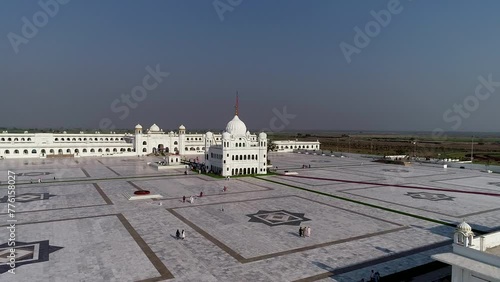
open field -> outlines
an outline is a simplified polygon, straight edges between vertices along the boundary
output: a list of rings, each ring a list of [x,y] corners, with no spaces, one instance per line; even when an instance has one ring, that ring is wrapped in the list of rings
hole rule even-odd
[[[440,159],[453,158],[464,160],[470,160],[472,145],[474,146],[474,162],[488,164],[500,164],[500,135],[496,134],[481,134],[475,133],[474,142],[472,142],[472,134],[469,135],[456,133],[447,137],[435,138],[429,133],[418,133],[413,134],[405,133],[362,133],[358,132],[298,133],[288,133],[282,132],[270,134],[270,138],[274,140],[280,140],[297,139],[307,141],[312,141],[319,140],[321,143],[321,149],[337,152],[345,152],[369,154],[382,155],[405,155]]]

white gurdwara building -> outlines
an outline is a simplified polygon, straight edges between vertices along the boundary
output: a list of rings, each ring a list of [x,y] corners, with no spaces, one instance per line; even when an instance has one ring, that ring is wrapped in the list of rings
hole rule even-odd
[[[236,113],[233,119],[228,123],[224,132],[219,135],[211,132],[201,133],[186,133],[186,128],[181,124],[177,132],[171,131],[165,132],[155,124],[145,131],[139,123],[135,128],[134,134],[118,134],[113,132],[104,134],[99,132],[89,133],[82,132],[78,133],[10,133],[3,131],[0,135],[0,159],[23,158],[86,157],[124,156],[141,156],[158,153],[179,155],[183,156],[198,155],[205,159],[204,166],[205,170],[227,176],[243,174],[265,174],[267,170],[267,159],[268,141],[266,133],[262,132],[257,135],[250,133],[243,122],[238,118],[238,107],[236,104]],[[278,151],[292,151],[288,149],[303,149],[319,150],[319,142],[303,142],[299,144],[295,141],[279,141]],[[285,150],[279,150],[283,145]]]
[[[452,252],[433,255],[433,259],[446,263],[452,266],[452,282],[500,282],[500,232],[491,233],[475,237],[470,225],[464,221],[457,226],[454,236],[454,240]]]

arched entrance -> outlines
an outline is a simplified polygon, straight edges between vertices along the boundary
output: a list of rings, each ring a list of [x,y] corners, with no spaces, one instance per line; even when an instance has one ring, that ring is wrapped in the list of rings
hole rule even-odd
[[[159,153],[164,152],[164,145],[163,144],[159,144],[158,147],[158,151]]]

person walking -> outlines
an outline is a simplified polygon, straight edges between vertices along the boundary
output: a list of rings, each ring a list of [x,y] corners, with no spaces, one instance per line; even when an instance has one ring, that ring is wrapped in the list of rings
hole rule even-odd
[[[299,237],[302,237],[303,236],[302,232],[303,234],[303,230],[302,227],[299,227]]]
[[[184,195],[182,200],[184,204],[186,200],[186,197]]]
[[[176,239],[179,239],[181,234],[179,230],[180,229],[177,229],[176,234]]]
[[[181,239],[184,240],[185,238],[185,232],[186,231],[182,230],[181,235]]]
[[[201,190],[199,197],[203,197],[203,192]]]

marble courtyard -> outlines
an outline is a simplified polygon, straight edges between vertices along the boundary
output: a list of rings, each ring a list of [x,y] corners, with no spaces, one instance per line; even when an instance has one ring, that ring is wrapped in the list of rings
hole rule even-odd
[[[450,251],[455,225],[465,219],[478,234],[500,228],[500,176],[478,171],[417,164],[409,167],[376,163],[360,156],[347,158],[289,153],[274,153],[269,156],[279,175],[236,177],[227,180],[194,173],[184,174],[184,169],[157,170],[146,164],[157,159],[153,157],[13,159],[0,160],[0,280],[4,281],[357,281],[368,278],[373,268],[383,277],[432,262],[431,255]],[[17,174],[15,203],[17,260],[15,275],[8,273],[7,258],[8,250],[7,177],[9,169]],[[139,190],[147,190],[164,197],[160,199],[128,201],[129,196]],[[303,238],[298,235],[299,226],[311,226],[311,236]],[[175,234],[177,229],[186,231],[186,240],[177,240]],[[193,204],[181,201],[183,196],[196,196]],[[282,175],[285,170],[298,172],[298,175]]]

